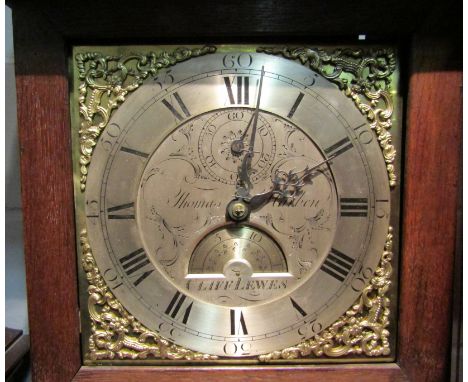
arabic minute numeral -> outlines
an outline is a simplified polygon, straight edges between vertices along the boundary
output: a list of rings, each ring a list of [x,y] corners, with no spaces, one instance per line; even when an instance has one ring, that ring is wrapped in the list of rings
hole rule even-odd
[[[240,68],[247,68],[251,66],[253,62],[253,56],[248,53],[242,53],[238,54],[226,54],[223,58],[222,62],[224,67],[228,69],[232,69],[237,67]]]
[[[228,342],[224,345],[223,349],[224,353],[229,356],[238,355],[248,355],[250,354],[251,344],[247,342],[238,342],[236,343],[232,342]]]

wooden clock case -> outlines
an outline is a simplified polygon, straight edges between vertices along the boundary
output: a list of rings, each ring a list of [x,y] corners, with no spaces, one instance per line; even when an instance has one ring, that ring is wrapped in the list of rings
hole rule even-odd
[[[383,381],[443,381],[448,377],[451,340],[452,302],[462,128],[461,1],[427,2],[421,1],[353,2],[293,1],[281,2],[203,1],[188,5],[181,2],[132,2],[121,5],[114,2],[10,1],[13,12],[19,133],[20,141],[23,215],[33,378],[37,381],[160,381],[274,380]],[[399,317],[397,358],[394,363],[308,366],[212,367],[82,367],[80,347],[71,153],[68,58],[73,44],[199,43],[260,42],[264,43],[357,42],[358,34],[366,34],[368,42],[379,43],[388,42],[400,44],[405,110],[405,147],[403,155],[399,304]]]

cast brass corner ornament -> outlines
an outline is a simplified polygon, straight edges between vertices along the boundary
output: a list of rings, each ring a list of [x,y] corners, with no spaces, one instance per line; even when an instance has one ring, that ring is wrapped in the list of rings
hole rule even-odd
[[[121,359],[161,359],[184,360],[190,361],[195,360],[213,360],[219,357],[192,351],[178,346],[163,338],[158,334],[146,328],[130,315],[110,291],[95,262],[88,240],[86,228],[80,232],[80,242],[82,250],[82,266],[89,284],[88,291],[89,295],[88,302],[88,308],[92,324],[91,328],[92,334],[89,339],[89,351],[86,355],[87,359],[91,361]]]
[[[79,87],[79,98],[81,121],[79,133],[80,137],[80,154],[81,190],[86,189],[87,169],[90,162],[92,153],[97,140],[109,121],[112,111],[124,101],[127,94],[138,88],[148,76],[155,76],[159,70],[191,58],[215,52],[217,47],[206,46],[201,48],[178,48],[171,52],[141,54],[126,56],[107,56],[96,52],[80,53],[75,57],[81,83]],[[267,54],[275,54],[291,59],[299,59],[302,64],[308,66],[339,86],[354,102],[359,110],[366,116],[379,141],[387,167],[390,185],[395,187],[397,179],[394,164],[396,153],[389,130],[392,125],[393,104],[390,92],[390,78],[396,67],[395,53],[390,49],[364,50],[338,49],[330,53],[322,49],[308,48],[294,48],[261,47],[256,50]]]
[[[393,238],[392,227],[389,227],[386,243],[379,265],[360,297],[344,315],[329,327],[311,339],[306,340],[293,347],[259,356],[258,360],[263,363],[282,359],[289,360],[309,357],[339,357],[349,355],[365,355],[371,357],[390,355],[389,330],[390,301],[387,295],[391,283],[392,265],[391,267]],[[206,360],[217,360],[217,356],[192,351],[176,345],[146,328],[130,315],[110,291],[103,278],[95,262],[88,240],[86,228],[80,232],[80,240],[82,251],[82,265],[88,281],[88,308],[92,323],[91,327],[92,333],[89,339],[89,351],[86,356],[88,360],[141,359]]]
[[[136,89],[150,76],[156,76],[159,70],[194,57],[215,52],[214,46],[193,49],[181,48],[169,52],[141,54],[125,56],[108,56],[97,53],[82,53],[75,56],[80,78],[79,97],[80,127],[79,131],[80,151],[80,190],[85,191],[88,168],[97,140],[108,124],[111,114],[126,98],[128,94]],[[323,49],[307,48],[257,48],[258,52],[281,55],[287,58],[298,60],[336,84],[366,117],[378,140],[386,163],[390,186],[395,186],[397,181],[394,164],[396,153],[389,130],[392,126],[393,104],[390,86],[391,76],[396,66],[395,53],[389,49],[369,50],[369,51],[342,49],[327,52]],[[85,228],[80,231],[81,259],[88,283],[88,309],[91,321],[91,332],[86,360],[95,362],[101,360],[132,360],[163,359],[194,361],[204,361],[217,360],[217,356],[192,351],[174,344],[157,333],[146,328],[126,310],[111,292],[95,262]],[[387,293],[391,284],[393,234],[390,226],[380,264],[364,289],[360,297],[340,319],[314,337],[306,340],[293,347],[258,356],[258,360],[263,363],[304,358],[335,357],[362,355],[373,357],[390,355],[389,330],[390,301]]]
[[[282,359],[288,360],[306,357],[338,357],[354,355],[364,355],[370,357],[375,357],[389,355],[391,351],[388,338],[390,334],[388,330],[390,311],[390,300],[387,295],[391,283],[392,265],[391,267],[393,239],[392,227],[389,227],[385,248],[378,267],[370,281],[369,285],[364,288],[360,297],[345,314],[326,329],[314,337],[304,341],[293,347],[289,347],[282,350],[259,356],[259,361],[266,362]]]
[[[75,58],[81,82],[79,86],[79,111],[81,118],[79,133],[80,139],[80,170],[81,174],[80,183],[81,192],[85,190],[89,163],[98,138],[109,122],[112,111],[118,107],[124,101],[127,94],[138,88],[146,78],[156,76],[160,69],[172,66],[179,62],[185,61],[191,58],[215,52],[216,48],[212,46],[192,49],[186,48],[178,48],[170,52],[164,51],[158,54],[151,52],[144,54],[136,54],[123,57],[106,55],[97,52],[79,53]]]
[[[362,114],[366,116],[371,128],[375,131],[378,140],[386,163],[390,187],[395,187],[397,180],[394,164],[396,153],[389,130],[392,125],[393,103],[391,93],[391,76],[396,68],[396,57],[393,49],[371,49],[367,50],[355,49],[338,49],[328,52],[323,49],[301,47],[297,48],[289,47],[259,47],[257,52],[282,56],[289,59],[298,60],[304,65],[309,67],[337,85],[355,104]]]

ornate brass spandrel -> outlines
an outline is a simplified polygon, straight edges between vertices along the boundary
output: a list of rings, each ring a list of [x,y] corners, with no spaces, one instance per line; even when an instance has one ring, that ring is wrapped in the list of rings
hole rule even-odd
[[[389,130],[392,126],[393,102],[391,93],[392,75],[396,68],[396,55],[392,49],[338,49],[327,51],[321,48],[291,47],[261,47],[256,50],[267,54],[280,55],[288,59],[297,60],[336,84],[347,96],[353,100],[357,107],[366,117],[371,127],[375,132],[380,145],[387,168],[389,183],[392,187],[396,185],[397,179],[394,162],[396,153]]]
[[[125,309],[108,288],[95,262],[85,228],[80,232],[80,241],[82,252],[82,265],[89,283],[88,292],[88,308],[91,321],[91,330],[92,334],[89,339],[89,350],[85,357],[90,361],[121,359],[145,360],[149,358],[193,361],[194,360],[214,360],[219,357],[189,350],[176,345],[160,336],[158,333],[148,330],[131,315]]]
[[[391,264],[393,239],[392,227],[389,227],[385,248],[379,265],[369,283],[364,289],[360,297],[345,314],[318,335],[294,346],[257,357],[261,363],[279,360],[288,360],[304,358],[331,357],[362,355],[373,357],[390,355],[389,330],[390,302],[388,294],[391,283],[392,268]],[[82,251],[82,265],[88,281],[88,308],[91,320],[91,328],[92,334],[89,339],[89,352],[85,355],[90,361],[121,359],[149,359],[198,360],[215,360],[219,357],[189,350],[176,345],[154,332],[147,329],[132,316],[125,309],[109,290],[96,264],[88,241],[86,228],[79,234]]]
[[[80,157],[81,191],[86,187],[87,170],[96,142],[109,121],[111,114],[126,98],[128,94],[138,88],[147,77],[156,75],[159,70],[196,56],[214,52],[214,46],[195,49],[180,48],[168,53],[127,56],[108,56],[97,53],[85,53],[75,56],[81,82],[79,87],[80,123]],[[389,130],[392,125],[393,104],[389,78],[395,69],[395,56],[391,50],[360,51],[339,50],[329,53],[319,49],[258,48],[257,51],[272,54],[280,54],[287,58],[298,59],[338,85],[367,118],[379,141],[387,167],[390,185],[397,185],[394,162],[396,153]],[[209,361],[219,357],[182,348],[146,328],[130,315],[110,291],[97,267],[84,228],[80,235],[82,254],[82,265],[89,283],[88,309],[91,320],[91,333],[87,360],[161,359]],[[390,355],[389,332],[389,298],[387,294],[390,284],[392,249],[392,229],[390,228],[380,264],[370,282],[354,305],[337,321],[318,335],[295,346],[257,357],[260,362],[291,359],[361,355],[376,357]]]
[[[390,301],[388,294],[391,283],[392,268],[391,263],[393,255],[392,249],[393,243],[393,228],[389,227],[385,248],[378,267],[370,281],[369,285],[364,288],[360,297],[344,315],[329,327],[313,338],[304,341],[295,346],[286,348],[282,350],[259,356],[260,362],[270,362],[276,360],[289,360],[302,358],[356,356],[364,355],[370,357],[377,357],[389,355],[391,351],[389,339],[390,309]]]
[[[76,64],[81,82],[78,89],[79,95],[79,111],[81,120],[79,132],[80,140],[80,185],[81,191],[85,190],[88,168],[94,148],[100,135],[107,125],[113,111],[124,101],[127,94],[138,88],[146,78],[156,76],[160,69],[169,67],[191,58],[215,52],[216,48],[212,46],[207,46],[200,48],[178,48],[170,52],[164,51],[158,54],[153,52],[124,56],[104,55],[96,52],[80,53],[75,56]]]

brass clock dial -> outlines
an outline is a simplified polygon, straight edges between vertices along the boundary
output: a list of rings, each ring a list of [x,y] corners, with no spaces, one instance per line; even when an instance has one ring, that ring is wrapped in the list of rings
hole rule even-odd
[[[228,357],[243,357],[263,354],[294,345],[321,332],[345,312],[358,297],[378,265],[388,232],[390,209],[390,194],[387,170],[377,138],[364,117],[349,98],[326,78],[294,61],[261,53],[247,52],[221,52],[191,59],[159,72],[156,78],[147,80],[115,111],[94,149],[86,183],[85,197],[88,235],[96,262],[111,291],[129,312],[148,328],[179,345],[199,352]]]

